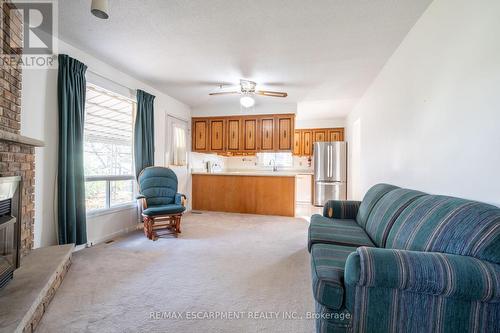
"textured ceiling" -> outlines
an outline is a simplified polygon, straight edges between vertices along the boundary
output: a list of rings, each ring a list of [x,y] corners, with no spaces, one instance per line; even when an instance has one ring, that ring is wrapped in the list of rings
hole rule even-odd
[[[252,79],[260,84],[258,88],[288,91],[289,97],[284,101],[268,98],[258,98],[257,103],[294,103],[311,101],[322,105],[321,113],[325,114],[325,105],[329,105],[337,117],[347,114],[359,99],[385,63],[432,0],[179,0],[110,0],[110,19],[106,21],[97,19],[90,14],[90,0],[59,1],[59,34],[61,39],[142,80],[193,107],[238,101],[236,96],[209,97],[208,93],[216,90],[218,83],[237,83],[240,78]]]

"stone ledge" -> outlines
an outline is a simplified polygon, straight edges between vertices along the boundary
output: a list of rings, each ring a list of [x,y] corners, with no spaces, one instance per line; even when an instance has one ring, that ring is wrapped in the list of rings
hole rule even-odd
[[[21,267],[14,272],[14,278],[5,288],[0,291],[0,332],[32,333],[36,327],[61,283],[71,264],[71,258],[74,244],[67,245],[46,247],[33,250],[22,261]]]
[[[0,141],[4,141],[17,143],[30,146],[37,147],[41,147],[45,146],[44,142],[43,141],[24,136],[18,134],[0,130]]]

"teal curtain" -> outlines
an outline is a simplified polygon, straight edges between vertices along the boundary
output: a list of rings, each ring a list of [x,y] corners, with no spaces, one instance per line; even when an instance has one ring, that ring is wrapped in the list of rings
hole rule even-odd
[[[85,192],[83,153],[83,144],[86,83],[85,74],[87,66],[77,60],[62,54],[58,58],[59,63],[58,76],[58,102],[59,124],[58,171],[58,180],[57,184],[58,194],[58,230],[59,244],[67,244],[74,243],[78,245],[87,243],[86,226]]]
[[[135,122],[134,141],[134,148],[135,170],[137,179],[142,170],[147,167],[154,165],[154,102],[155,96],[149,94],[141,90],[137,90],[137,109]]]

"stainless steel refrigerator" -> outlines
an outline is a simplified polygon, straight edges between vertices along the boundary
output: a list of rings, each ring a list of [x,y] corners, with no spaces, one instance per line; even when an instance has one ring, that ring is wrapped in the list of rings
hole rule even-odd
[[[346,142],[316,142],[313,149],[314,177],[314,187],[313,204],[316,206],[323,206],[329,200],[346,200],[347,194],[347,146]]]

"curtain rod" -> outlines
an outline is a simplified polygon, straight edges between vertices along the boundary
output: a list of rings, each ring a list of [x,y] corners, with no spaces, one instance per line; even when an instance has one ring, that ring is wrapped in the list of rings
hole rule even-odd
[[[100,77],[113,83],[129,90],[132,92],[136,93],[137,91],[137,89],[133,89],[120,83],[106,77],[90,69],[87,69],[88,72],[92,73],[92,74]]]

